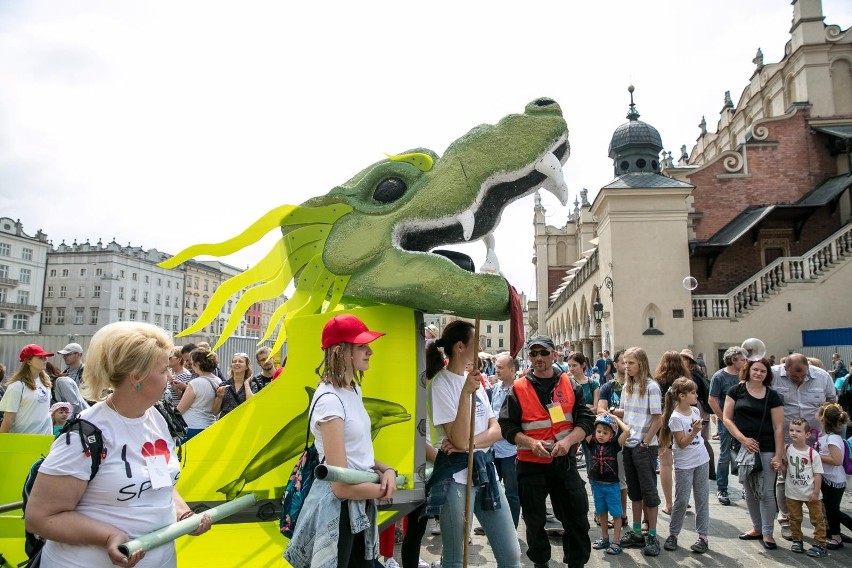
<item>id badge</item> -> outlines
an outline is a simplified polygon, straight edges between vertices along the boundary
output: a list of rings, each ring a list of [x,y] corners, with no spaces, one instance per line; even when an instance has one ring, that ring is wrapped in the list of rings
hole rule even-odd
[[[165,456],[159,454],[154,456],[146,456],[145,459],[149,472],[151,484],[153,489],[160,489],[166,487],[171,487],[172,483]]]
[[[565,422],[566,418],[562,408],[560,404],[555,401],[547,406],[550,416],[552,424],[558,423]]]

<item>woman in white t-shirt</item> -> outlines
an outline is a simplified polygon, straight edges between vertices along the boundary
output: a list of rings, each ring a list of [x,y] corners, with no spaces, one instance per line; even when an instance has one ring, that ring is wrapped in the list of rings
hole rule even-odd
[[[165,420],[153,406],[162,396],[168,376],[168,356],[173,346],[169,337],[160,327],[138,322],[118,322],[103,327],[93,336],[87,355],[83,396],[95,401],[106,388],[113,391],[105,400],[82,412],[79,416],[101,429],[105,454],[95,475],[91,480],[92,459],[84,453],[78,430],[74,429],[56,439],[36,478],[26,511],[27,530],[48,539],[41,553],[41,568],[97,568],[115,565],[127,567],[175,567],[177,563],[174,542],[144,553],[140,551],[127,558],[117,548],[124,542],[188,517],[193,514],[174,486],[179,476],[179,463]],[[210,517],[204,515],[194,536],[210,529]]]
[[[474,462],[477,466],[471,491],[472,511],[483,528],[494,553],[498,567],[520,567],[520,548],[510,509],[502,487],[497,481],[492,452],[488,451],[494,442],[501,438],[501,431],[481,381],[481,376],[475,365],[468,375],[464,375],[466,365],[474,360],[478,351],[473,324],[458,319],[444,329],[440,339],[427,347],[427,377],[432,377],[429,391],[430,425],[445,436],[429,484],[426,506],[428,512],[439,506],[442,546],[442,567],[457,568],[462,566],[464,541],[470,533],[464,519],[468,471],[467,465],[471,418],[471,395],[476,397],[476,413],[474,421]],[[439,347],[447,358],[446,366]]]
[[[18,370],[8,381],[6,391],[0,401],[0,412],[5,413],[0,429],[0,433],[52,434],[52,422],[49,410],[51,404],[50,399],[51,380],[45,370],[47,359],[55,354],[44,351],[39,345],[29,344],[22,349],[19,356],[21,364]]]
[[[215,359],[211,356],[212,352],[204,348],[197,348],[190,353],[191,367],[198,376],[190,380],[177,407],[187,424],[187,440],[196,435],[216,421],[218,409],[215,404],[218,395],[218,388],[221,384],[221,380],[215,373],[217,366]]]
[[[373,453],[370,418],[362,400],[361,383],[373,352],[368,344],[385,333],[370,331],[361,320],[349,313],[334,316],[325,326],[322,333],[323,362],[317,369],[320,381],[311,404],[309,427],[320,459],[329,465],[363,471],[375,471],[381,481],[355,484],[315,480],[301,511],[293,536],[284,554],[289,563],[296,568],[324,565],[343,567],[371,568],[377,555],[377,529],[375,500],[387,500],[393,496],[396,486],[396,473],[393,468],[376,460]]]

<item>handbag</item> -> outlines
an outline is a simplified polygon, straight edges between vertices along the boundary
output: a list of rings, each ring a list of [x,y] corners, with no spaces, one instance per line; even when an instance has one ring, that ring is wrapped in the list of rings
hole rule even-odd
[[[282,499],[282,506],[280,514],[279,525],[281,534],[289,539],[293,536],[299,515],[313,483],[314,479],[314,470],[321,462],[318,456],[318,451],[312,442],[309,446],[311,420],[313,411],[319,399],[328,394],[335,394],[327,392],[320,395],[312,405],[309,413],[305,445],[304,450],[291,471]]]

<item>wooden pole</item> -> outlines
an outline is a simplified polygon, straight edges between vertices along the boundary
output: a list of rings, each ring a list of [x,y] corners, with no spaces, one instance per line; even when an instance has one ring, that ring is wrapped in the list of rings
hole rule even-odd
[[[473,468],[474,444],[474,435],[476,412],[476,393],[471,394],[470,413],[470,426],[468,450],[468,457],[467,480],[465,499],[465,532],[463,536],[463,568],[467,568],[468,564],[468,551],[470,535],[470,529],[472,521],[471,500]],[[475,369],[478,373],[480,366],[479,345],[480,319],[478,316],[475,321],[474,337],[476,348],[476,355],[474,361]]]

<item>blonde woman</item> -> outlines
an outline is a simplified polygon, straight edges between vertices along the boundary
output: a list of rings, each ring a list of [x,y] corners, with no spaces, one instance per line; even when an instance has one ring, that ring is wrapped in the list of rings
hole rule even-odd
[[[385,333],[370,331],[362,321],[349,313],[333,317],[324,327],[322,334],[323,363],[316,370],[321,379],[311,404],[309,428],[315,437],[315,444],[320,458],[330,465],[365,471],[374,471],[380,475],[380,482],[353,484],[315,480],[301,511],[298,524],[284,554],[287,561],[295,568],[309,568],[313,566],[329,566],[371,568],[378,553],[378,538],[375,499],[391,499],[395,490],[396,471],[375,459],[372,446],[370,418],[364,406],[360,385],[373,353],[369,344]]]
[[[26,511],[26,529],[48,539],[41,553],[41,568],[97,568],[115,565],[126,567],[175,567],[177,563],[174,543],[144,553],[140,551],[127,558],[117,548],[126,541],[193,515],[175,487],[181,469],[165,419],[152,406],[161,398],[168,376],[168,357],[172,348],[170,337],[160,327],[138,322],[117,322],[101,328],[93,337],[88,352],[83,395],[96,401],[102,391],[113,389],[105,400],[83,411],[80,416],[102,431],[105,454],[96,475],[91,479],[91,458],[84,453],[78,430],[74,429],[56,439],[36,478]],[[210,518],[205,514],[194,536],[210,529]]]
[[[249,361],[249,356],[245,353],[236,353],[233,357],[228,373],[229,378],[217,389],[216,398],[214,402],[213,411],[218,414],[218,419],[222,418],[241,404],[251,398],[254,394],[252,376],[253,371]]]
[[[4,412],[0,433],[18,433],[51,435],[53,431],[50,413],[50,391],[52,383],[45,369],[47,358],[55,354],[47,352],[37,345],[31,344],[24,347],[19,354],[21,364],[17,372],[9,379],[6,390],[0,403],[0,412]]]

